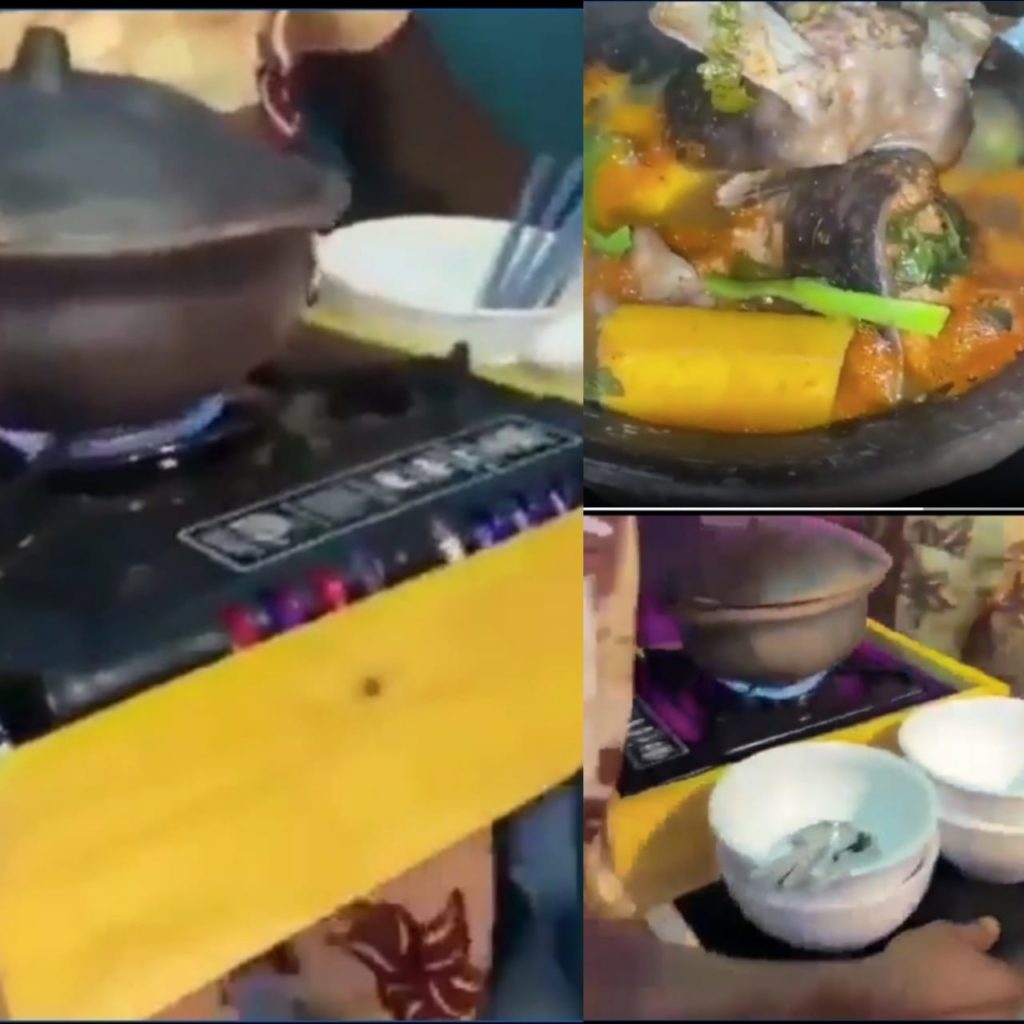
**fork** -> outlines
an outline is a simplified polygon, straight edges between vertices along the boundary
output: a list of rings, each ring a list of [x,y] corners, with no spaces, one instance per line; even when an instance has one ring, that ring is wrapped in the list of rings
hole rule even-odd
[[[582,261],[583,204],[582,200],[583,160],[578,156],[560,174],[556,174],[556,162],[549,156],[543,156],[534,161],[521,191],[515,214],[478,298],[478,307],[486,309],[517,309],[544,308],[556,301],[575,274]]]

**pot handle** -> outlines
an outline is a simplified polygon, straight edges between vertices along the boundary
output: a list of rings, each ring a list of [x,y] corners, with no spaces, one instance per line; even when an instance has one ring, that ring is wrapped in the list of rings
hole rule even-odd
[[[71,55],[67,37],[59,29],[43,26],[34,26],[26,30],[22,37],[11,69],[13,76],[34,88],[44,92],[56,94],[61,92],[67,79],[72,72]]]

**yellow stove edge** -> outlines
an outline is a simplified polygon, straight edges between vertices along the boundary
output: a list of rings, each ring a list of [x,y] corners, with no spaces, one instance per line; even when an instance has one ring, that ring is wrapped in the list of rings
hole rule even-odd
[[[577,771],[582,760],[581,516],[578,512],[461,563],[426,575],[332,616],[146,693],[0,758],[0,973],[12,1017],[41,1019],[142,1019],[527,801]]]
[[[707,804],[712,788],[725,769],[721,767],[614,802],[610,815],[611,839],[616,868],[641,911],[646,911],[713,882],[718,876],[713,843],[707,819]],[[868,635],[872,642],[956,688],[958,692],[944,699],[959,699],[988,695],[1006,695],[1010,690],[1005,684],[873,622],[868,622]],[[820,735],[816,740],[838,740],[883,746],[895,750],[898,727],[912,708]]]

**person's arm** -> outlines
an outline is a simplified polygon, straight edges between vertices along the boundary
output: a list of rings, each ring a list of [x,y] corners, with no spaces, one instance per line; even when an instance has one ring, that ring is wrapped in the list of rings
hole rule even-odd
[[[882,953],[855,960],[822,962],[773,962],[732,959],[701,951],[662,943],[640,923],[587,921],[584,934],[585,1017],[592,1020],[727,1019],[989,1020],[1019,1019],[1024,1005],[1024,974],[990,953],[1001,933],[997,922],[988,918],[966,923],[935,922],[896,936]]]
[[[584,1017],[589,1020],[728,1019],[835,1019],[864,1017],[865,1000],[857,963],[780,963],[737,960],[661,942],[640,922],[587,920],[584,930]]]
[[[357,182],[356,203],[379,206],[385,212],[423,212],[506,217],[511,214],[527,165],[527,157],[501,135],[491,120],[449,72],[445,59],[414,14],[396,26],[379,23],[324,36],[324,24],[311,21],[300,31],[302,12],[292,12],[297,44],[304,54],[297,73],[306,101],[315,105],[344,148]]]

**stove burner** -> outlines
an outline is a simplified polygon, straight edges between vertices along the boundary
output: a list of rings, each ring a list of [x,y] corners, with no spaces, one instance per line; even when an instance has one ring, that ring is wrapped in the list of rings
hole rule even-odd
[[[657,744],[643,750],[631,749],[627,739],[627,766],[620,782],[620,790],[627,795],[731,763],[780,743],[808,739],[948,695],[955,689],[927,671],[902,661],[898,655],[866,639],[847,657],[826,672],[781,688],[714,678],[700,669],[683,650],[646,650],[637,663],[634,716],[644,717],[670,740],[673,752],[671,757]]]
[[[828,674],[828,669],[786,686],[769,686],[744,682],[736,680],[719,680],[719,682],[733,692],[745,697],[770,702],[784,702],[792,700],[797,700],[811,693]]]
[[[58,444],[61,449],[58,461],[64,464],[124,463],[141,458],[173,454],[201,436],[223,414],[226,402],[221,395],[205,398],[180,417],[141,427],[120,427],[103,429],[62,442],[54,435],[43,432],[0,429],[0,439],[23,455],[27,461],[33,462]]]

